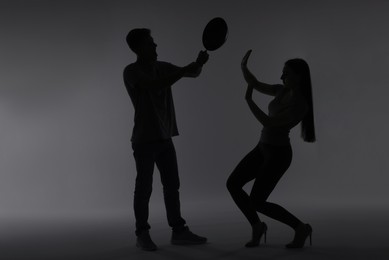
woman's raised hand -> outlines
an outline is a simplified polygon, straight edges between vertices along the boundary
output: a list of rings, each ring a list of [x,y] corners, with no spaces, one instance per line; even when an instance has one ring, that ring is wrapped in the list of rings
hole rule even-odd
[[[251,73],[247,67],[247,63],[250,55],[252,51],[253,50],[248,50],[244,57],[243,58],[241,62],[241,67],[245,81],[250,85],[255,84],[256,81],[257,83],[257,80],[253,74]]]
[[[242,63],[242,69],[244,65],[246,68],[248,60],[248,59],[251,54],[252,50],[250,50],[252,49],[248,50],[242,60],[241,65]]]

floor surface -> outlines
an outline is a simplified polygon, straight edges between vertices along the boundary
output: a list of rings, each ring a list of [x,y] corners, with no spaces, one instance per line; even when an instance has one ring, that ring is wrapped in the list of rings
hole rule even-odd
[[[135,247],[135,238],[133,232],[133,220],[128,216],[122,215],[89,219],[85,218],[57,219],[3,220],[1,224],[2,234],[0,238],[0,259],[5,260],[74,260],[78,259],[87,260],[91,259],[101,260],[174,259],[186,260],[213,259],[266,259],[270,260],[287,259],[331,259],[336,260],[355,259],[389,259],[389,210],[375,209],[339,208],[335,209],[321,208],[299,208],[294,211],[313,226],[313,246],[307,246],[303,249],[297,250],[287,250],[283,246],[292,239],[293,233],[289,228],[268,218],[262,218],[268,225],[267,244],[248,249],[243,246],[250,236],[250,228],[240,213],[235,208],[199,209],[194,208],[186,211],[186,218],[192,231],[201,235],[208,237],[209,243],[205,245],[189,246],[174,246],[169,243],[170,231],[164,216],[164,212],[159,216],[150,217],[150,221],[153,227],[150,232],[155,243],[159,246],[159,250],[154,252],[144,252]]]

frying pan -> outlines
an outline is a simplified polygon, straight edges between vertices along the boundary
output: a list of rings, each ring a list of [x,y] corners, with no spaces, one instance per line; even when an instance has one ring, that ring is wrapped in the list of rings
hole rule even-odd
[[[205,27],[203,31],[202,40],[203,45],[207,51],[213,51],[219,48],[224,44],[227,39],[228,33],[228,28],[227,24],[224,19],[220,17],[216,17],[209,21]]]

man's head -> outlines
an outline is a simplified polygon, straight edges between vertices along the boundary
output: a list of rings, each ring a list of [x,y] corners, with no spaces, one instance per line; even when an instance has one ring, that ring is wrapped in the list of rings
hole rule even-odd
[[[126,39],[127,43],[132,51],[137,54],[138,58],[143,60],[150,61],[155,61],[157,58],[156,48],[157,46],[154,42],[153,38],[151,37],[151,33],[150,29],[142,28],[138,28],[131,30],[127,35]]]

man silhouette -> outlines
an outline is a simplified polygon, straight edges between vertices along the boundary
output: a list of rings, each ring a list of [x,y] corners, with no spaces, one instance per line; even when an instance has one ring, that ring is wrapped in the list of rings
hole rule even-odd
[[[184,67],[179,67],[167,62],[157,61],[156,45],[149,29],[138,28],[130,31],[127,36],[126,40],[130,48],[137,56],[136,62],[128,65],[124,70],[123,76],[125,85],[135,109],[134,124],[131,141],[137,170],[134,197],[134,209],[136,225],[137,246],[144,250],[153,251],[157,249],[149,234],[150,226],[148,222],[149,208],[149,201],[152,190],[152,178],[155,164],[160,172],[168,223],[172,230],[171,244],[201,244],[206,243],[207,239],[199,236],[190,231],[181,215],[179,195],[179,180],[176,154],[172,137],[178,135],[174,106],[171,89],[172,85],[183,77],[196,77],[200,75],[202,67],[208,60],[208,54],[204,51],[200,51],[196,61]]]

